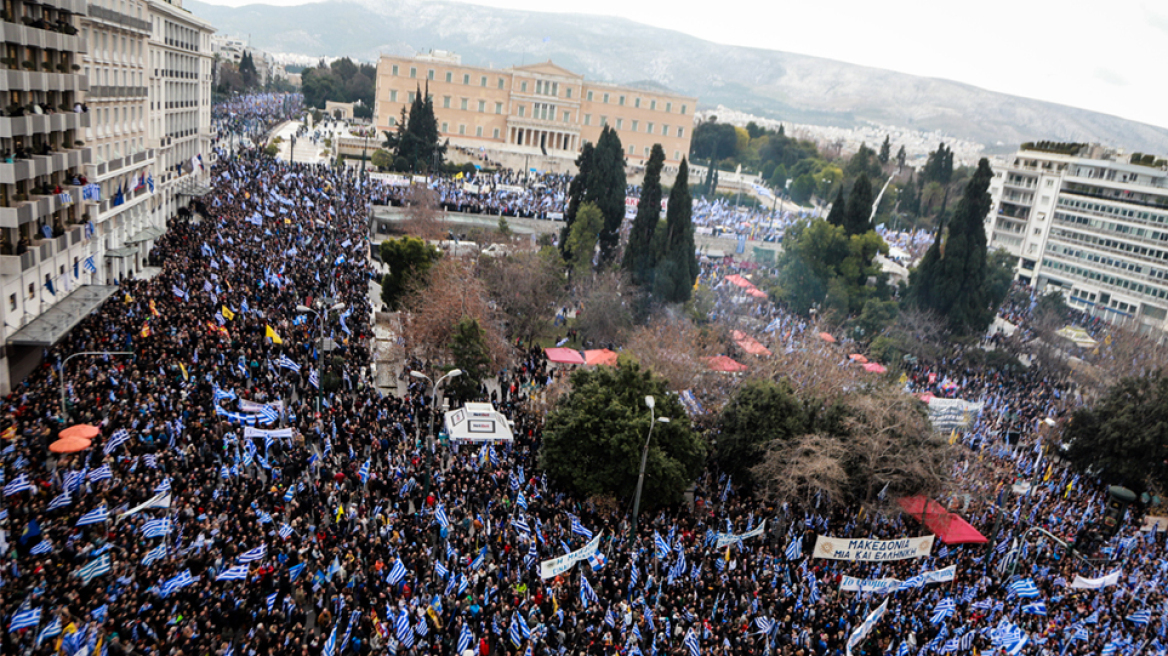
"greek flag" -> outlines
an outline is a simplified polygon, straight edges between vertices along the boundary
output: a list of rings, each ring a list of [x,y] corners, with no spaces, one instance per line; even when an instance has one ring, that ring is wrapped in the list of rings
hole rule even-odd
[[[104,504],[97,508],[81,516],[75,525],[77,527],[99,523],[103,523],[109,521],[109,512]]]
[[[93,256],[88,256],[84,262],[84,268],[87,272],[92,273],[96,273],[97,269],[94,260]]]
[[[930,620],[931,624],[939,624],[954,613],[956,609],[956,605],[952,598],[947,598],[939,602],[934,608]]]
[[[151,468],[157,468],[157,457],[153,454],[146,454],[144,457],[145,464]]]
[[[396,635],[399,642],[407,648],[412,648],[414,644],[414,634],[413,629],[410,624],[410,617],[408,611],[403,608],[396,616],[394,622]]]
[[[440,578],[444,580],[449,574],[449,570],[439,561],[435,561],[434,571]]]
[[[1089,634],[1085,626],[1077,626],[1075,633],[1071,637],[1070,641],[1089,641]]]
[[[585,576],[581,575],[580,592],[581,601],[586,610],[590,601],[592,602],[599,603],[598,597]]]
[[[271,613],[278,598],[278,592],[270,594],[266,598],[266,606],[268,613]]]
[[[161,591],[162,596],[166,597],[183,588],[195,582],[188,568],[182,572],[163,583]]]
[[[321,652],[321,656],[336,656],[336,627],[335,623],[333,629]]]
[[[35,627],[40,623],[42,608],[38,608],[15,613],[12,617],[8,629],[10,633],[14,631]]]
[[[309,375],[309,383],[314,387],[318,389],[320,388],[319,375],[317,370],[313,369]]]
[[[700,656],[700,646],[698,637],[691,627],[683,641],[683,643],[688,652],[689,656]]]
[[[91,482],[99,482],[97,481],[112,479],[113,477],[112,471],[108,463],[101,467],[90,472],[86,478]]]
[[[387,582],[391,585],[397,585],[408,573],[400,558],[395,560],[395,562],[387,577]]]
[[[163,537],[169,534],[172,530],[171,520],[167,519],[150,520],[143,524],[142,531],[145,538],[154,538]]]
[[[789,560],[796,560],[802,557],[802,549],[801,538],[792,538],[785,551],[785,557]]]
[[[237,556],[237,563],[248,563],[260,560],[266,557],[266,543]]]
[[[284,495],[283,499],[285,503],[289,503],[293,500],[295,492],[295,487],[289,486]]]
[[[474,637],[466,623],[464,622],[461,629],[457,647],[457,652],[460,654],[471,647],[474,640]],[[331,653],[324,656],[333,656]]]
[[[129,441],[131,437],[126,429],[119,429],[114,432],[109,440],[103,447],[103,453],[108,456],[119,446]]]
[[[531,530],[525,518],[521,513],[512,520],[512,527],[521,532],[527,535],[531,535]]]
[[[363,485],[367,484],[370,476],[370,463],[368,460],[364,463],[363,463],[359,471],[359,476],[361,481]]]
[[[851,635],[848,640],[846,647],[847,654],[850,656],[853,647],[859,644],[868,636],[887,610],[888,602],[887,597],[884,602],[867,616],[864,621]]]
[[[1047,609],[1043,601],[1037,601],[1029,604],[1023,605],[1021,609],[1024,614],[1030,614],[1046,616],[1047,614]]]
[[[36,644],[38,646],[46,639],[55,637],[61,634],[63,630],[63,626],[60,617],[54,617],[52,621],[42,629],[37,638]]]
[[[428,633],[428,626],[425,619],[419,619],[415,628],[415,632],[420,636],[425,637]]]
[[[293,530],[291,526],[285,523],[281,527],[279,530],[279,536],[283,539],[287,539],[293,534]]]
[[[444,528],[448,528],[450,523],[443,504],[439,504],[435,512],[436,521]]]
[[[1028,578],[1016,581],[1012,583],[1008,586],[1008,595],[1015,595],[1024,598],[1036,598],[1041,595],[1033,580]]]
[[[82,579],[83,583],[88,584],[90,580],[96,577],[107,573],[111,571],[112,567],[109,554],[107,553],[90,562],[77,571],[77,575]]]
[[[162,480],[153,490],[158,494],[164,493],[171,490],[171,482],[169,477]]]
[[[145,566],[150,566],[150,565],[166,556],[167,551],[167,547],[165,543],[163,543],[152,549],[147,554],[141,563]]]
[[[68,492],[64,492],[52,500],[46,510],[53,510],[71,505],[72,501],[70,494]]]
[[[572,515],[569,515],[571,522],[571,532],[581,536],[586,540],[591,540],[593,533],[581,524],[576,516]]]
[[[270,514],[265,511],[260,510],[258,514],[258,522],[261,524],[272,523],[272,518]]]
[[[31,549],[29,553],[33,555],[43,555],[51,552],[53,548],[51,542],[47,539],[42,539],[36,546]]]
[[[249,572],[249,567],[246,565],[237,565],[229,568],[220,573],[216,578],[217,581],[229,581],[246,580]]]
[[[260,423],[268,424],[278,421],[279,417],[279,412],[277,411],[270,405],[266,404],[259,409]]]
[[[1151,618],[1151,610],[1145,608],[1129,615],[1125,618],[1129,621],[1141,626],[1150,624]]]
[[[4,496],[6,497],[14,495],[24,491],[34,489],[26,473],[21,473],[6,485],[4,489]]]
[[[667,542],[656,532],[654,532],[654,540],[656,552],[656,556],[661,559],[667,558],[671,550]]]

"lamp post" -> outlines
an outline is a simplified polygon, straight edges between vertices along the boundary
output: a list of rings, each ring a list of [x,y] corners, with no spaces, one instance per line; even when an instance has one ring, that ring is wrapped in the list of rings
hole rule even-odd
[[[60,397],[62,420],[63,424],[68,422],[68,413],[66,405],[66,397],[65,374],[68,361],[74,357],[92,355],[104,355],[108,356],[115,355],[136,355],[131,351],[122,352],[108,351],[84,351],[71,354],[64,359],[61,364],[61,369],[59,373],[60,383]]]
[[[454,368],[435,382],[420,371],[410,370],[410,376],[423,379],[430,383],[432,391],[432,403],[429,432],[427,436],[427,470],[423,496],[428,498],[431,485],[433,465],[433,453],[434,425],[435,415],[438,410],[438,394],[440,386],[448,379],[463,374],[460,369]]]
[[[653,428],[656,423],[668,424],[671,420],[667,417],[655,418],[655,398],[648,394],[645,398],[645,402],[650,410],[651,416],[651,420],[648,435],[643,450],[638,480],[635,493],[632,523],[632,532],[630,535],[630,539],[636,534],[638,523],[639,510],[645,472],[647,461],[647,455]]]
[[[321,412],[323,393],[323,357],[324,353],[323,332],[324,316],[331,311],[338,311],[345,308],[345,303],[341,302],[327,308],[323,308],[321,311],[315,310],[304,305],[296,305],[296,311],[301,314],[305,314],[310,313],[316,316],[318,323],[318,339],[319,343],[317,372],[318,374],[318,391],[316,409],[318,416]]]

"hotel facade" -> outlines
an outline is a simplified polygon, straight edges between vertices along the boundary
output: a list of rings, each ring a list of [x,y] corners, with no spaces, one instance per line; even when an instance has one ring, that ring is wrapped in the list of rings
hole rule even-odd
[[[682,157],[688,156],[697,101],[696,97],[588,81],[583,76],[548,62],[503,69],[463,66],[459,56],[438,51],[412,58],[382,56],[378,62],[374,121],[379,131],[396,130],[403,108],[408,109],[419,90],[431,94],[441,137],[461,146],[574,159],[585,142],[596,142],[604,125],[612,126],[619,134],[629,166],[645,165],[652,146],[660,142],[664,150],[667,167],[676,167]]]

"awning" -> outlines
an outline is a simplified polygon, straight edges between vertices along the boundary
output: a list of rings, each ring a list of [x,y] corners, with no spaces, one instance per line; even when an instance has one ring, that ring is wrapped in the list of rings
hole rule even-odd
[[[87,316],[117,291],[118,286],[84,285],[69,294],[38,317],[9,337],[7,341],[8,345],[49,347],[55,344]]]
[[[598,349],[596,350],[587,350],[584,352],[586,364],[590,366],[601,365],[616,366],[619,354],[609,349]]]
[[[140,231],[126,240],[125,244],[136,244],[158,238],[166,233],[165,229],[158,227],[150,227]]]
[[[583,355],[576,349],[562,348],[546,348],[545,352],[548,360],[555,363],[566,364],[583,365],[587,363]]]
[[[131,247],[125,247],[123,248],[106,250],[104,255],[108,258],[123,258],[130,257],[138,253],[138,249]]]
[[[177,195],[184,196],[188,196],[194,198],[202,197],[212,193],[213,189],[210,187],[195,184],[177,191]]]
[[[461,408],[446,412],[444,418],[444,426],[449,439],[456,442],[482,442],[513,441],[510,421],[489,403],[467,403]]]
[[[945,508],[935,501],[921,496],[916,496],[898,499],[898,504],[906,514],[911,516],[920,521],[931,531],[947,544],[987,543],[988,539],[957,514],[948,512]]]
[[[740,363],[725,355],[713,356],[707,359],[707,364],[709,369],[713,371],[725,373],[733,373],[746,371],[749,368],[745,365]]]

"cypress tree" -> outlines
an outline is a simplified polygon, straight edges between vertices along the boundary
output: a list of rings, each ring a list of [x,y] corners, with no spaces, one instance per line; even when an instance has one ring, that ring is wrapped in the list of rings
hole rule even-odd
[[[650,278],[652,269],[655,263],[652,247],[652,240],[660,219],[660,204],[662,193],[660,177],[665,157],[664,151],[660,144],[654,144],[647,164],[637,213],[632,224],[621,267],[630,273],[635,284],[644,284]]]
[[[591,142],[585,142],[576,161],[578,171],[569,184],[568,195],[568,202],[565,214],[565,224],[560,233],[559,244],[561,253],[565,260],[569,260],[571,254],[568,245],[568,238],[571,232],[571,228],[581,204],[584,200],[587,183],[591,173],[595,149]]]
[[[843,185],[841,184],[838,190],[837,196],[826,219],[830,224],[842,227],[844,223],[845,216],[847,211],[847,206],[844,194]]]
[[[993,175],[987,159],[982,158],[949,222],[944,240],[938,236],[918,267],[911,273],[907,299],[917,307],[937,312],[946,318],[951,329],[962,334],[973,334],[983,332],[993,319],[995,308],[989,307],[990,299],[986,288],[987,266],[987,251],[984,220],[990,208],[991,201],[988,188]]]
[[[604,226],[599,238],[600,252],[599,265],[603,267],[614,258],[619,240],[619,231],[624,218],[625,204],[625,194],[627,181],[624,166],[624,151],[619,137],[614,129],[606,125],[597,141],[590,173],[588,177],[584,200],[595,203],[604,216]]]
[[[671,303],[683,303],[689,299],[699,271],[699,265],[696,255],[692,217],[692,197],[688,188],[688,164],[684,157],[680,164],[676,180],[670,192],[667,207],[665,231],[657,259],[658,263],[654,279],[654,294],[663,301]]]
[[[863,234],[872,229],[871,222],[871,214],[874,197],[873,190],[867,175],[861,174],[856,180],[848,199],[847,208],[843,223],[847,236]]]
[[[878,155],[878,159],[882,165],[886,165],[890,161],[891,155],[891,146],[889,137],[886,135],[885,139],[880,148]]]

